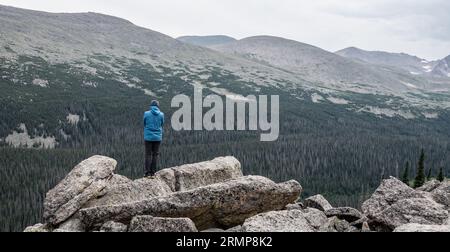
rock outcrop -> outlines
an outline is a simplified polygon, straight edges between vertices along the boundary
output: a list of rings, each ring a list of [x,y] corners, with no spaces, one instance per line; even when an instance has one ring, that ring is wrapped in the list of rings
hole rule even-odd
[[[240,162],[232,157],[224,157],[196,164],[192,164],[161,170],[152,178],[133,180],[113,173],[117,164],[115,160],[100,156],[94,156],[82,162],[73,169],[57,186],[47,193],[45,204],[44,224],[27,228],[26,231],[45,231],[68,232],[91,231],[112,232],[135,231],[175,231],[170,229],[172,221],[188,220],[194,223],[195,230],[204,230],[210,228],[231,228],[242,225],[249,218],[260,213],[285,209],[288,204],[295,203],[300,196],[302,189],[299,183],[295,181],[290,181],[278,184],[266,178],[257,176],[243,176]],[[152,230],[149,223],[160,223],[162,228]],[[194,231],[190,228],[181,230]]]
[[[380,231],[392,231],[398,227],[410,223],[433,225],[443,225],[448,217],[448,212],[445,206],[434,201],[432,193],[413,189],[402,182],[395,178],[391,177],[390,179],[385,180],[375,192],[370,199],[365,202],[362,207],[363,212],[369,219],[369,223],[373,229]]]
[[[69,218],[87,202],[92,199],[100,196],[102,190],[106,187],[108,179],[112,176],[117,164],[115,160],[110,158],[99,156],[94,156],[77,165],[66,177],[65,179],[54,188],[47,193],[44,203],[44,220],[53,225],[59,224]]]
[[[299,201],[302,190],[301,184],[293,180],[282,183],[276,183],[267,178],[259,176],[243,176],[240,162],[232,157],[224,157],[205,162],[180,166],[161,170],[154,177],[134,180],[113,173],[118,162],[108,157],[94,156],[80,163],[54,188],[47,193],[44,203],[44,224],[39,224],[26,228],[23,232],[216,232],[361,232],[384,231],[407,232],[448,232],[450,225],[449,205],[450,193],[450,182],[430,181],[416,191],[395,178],[384,180],[376,191],[362,206],[361,210],[347,207],[333,207],[321,194]]]
[[[197,228],[192,220],[188,218],[166,218],[147,216],[137,216],[132,219],[129,230],[131,232],[198,232]]]
[[[324,211],[329,210],[333,208],[331,204],[321,195],[320,194],[308,198],[304,200],[304,206],[306,207],[315,208],[319,210]]]
[[[284,211],[276,211],[260,214],[250,218],[246,220],[242,227],[242,232],[312,232],[316,231],[308,222],[304,215],[303,211],[297,210],[286,210]]]
[[[329,209],[325,211],[325,215],[330,218],[331,217],[337,217],[340,219],[345,220],[349,222],[355,222],[362,219],[364,216],[357,210],[353,208],[347,207],[338,207],[340,208],[335,208]]]
[[[127,232],[128,228],[128,226],[124,224],[112,221],[110,221],[103,224],[100,229],[100,232],[107,232],[114,233]]]
[[[45,224],[40,223],[26,228],[25,228],[24,232],[29,233],[45,233],[50,232],[48,228]]]
[[[149,215],[163,217],[170,217],[174,218],[183,217],[191,218],[199,229],[205,229],[213,227],[232,227],[241,224],[248,218],[259,213],[275,210],[281,210],[288,204],[294,202],[300,195],[302,188],[296,181],[290,181],[285,183],[277,184],[267,178],[256,176],[248,176],[225,182],[197,188],[189,191],[178,192],[165,196],[149,198],[147,200],[118,205],[102,206],[84,209],[80,210],[80,214],[83,221],[87,226],[91,227],[97,224],[112,220],[127,223],[135,216],[142,215]]]

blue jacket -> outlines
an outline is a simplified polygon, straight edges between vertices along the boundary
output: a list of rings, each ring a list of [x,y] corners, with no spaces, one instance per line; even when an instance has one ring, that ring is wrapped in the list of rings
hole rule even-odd
[[[144,140],[147,141],[162,141],[163,133],[164,115],[165,114],[161,112],[157,106],[151,106],[149,111],[145,112],[144,115]]]

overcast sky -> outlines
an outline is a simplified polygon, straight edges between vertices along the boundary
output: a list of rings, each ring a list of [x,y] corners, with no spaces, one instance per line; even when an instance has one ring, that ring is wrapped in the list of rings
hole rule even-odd
[[[85,12],[90,11],[113,15],[127,19],[138,25],[175,37],[183,35],[209,35],[222,34],[240,38],[257,35],[272,35],[288,38],[315,45],[330,51],[335,51],[352,45],[367,50],[380,50],[394,52],[404,52],[428,59],[439,59],[450,55],[450,0],[288,0],[126,0],[21,0],[0,0],[0,4],[52,12]]]

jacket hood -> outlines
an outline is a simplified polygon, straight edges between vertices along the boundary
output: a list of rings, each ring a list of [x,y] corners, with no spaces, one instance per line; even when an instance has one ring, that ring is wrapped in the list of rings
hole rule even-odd
[[[161,114],[161,112],[157,106],[151,106],[150,109],[151,113],[155,115],[157,115]]]

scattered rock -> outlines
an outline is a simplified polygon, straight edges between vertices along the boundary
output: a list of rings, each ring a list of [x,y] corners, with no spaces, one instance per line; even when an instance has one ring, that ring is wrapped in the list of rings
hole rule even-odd
[[[66,229],[61,229],[57,228],[59,229],[55,229],[51,232],[58,233],[73,233],[76,231],[64,230]]]
[[[369,226],[368,222],[364,222],[362,225],[361,230],[361,232],[371,232],[370,226]]]
[[[240,232],[244,232],[242,231],[242,227],[240,224],[239,226],[235,226],[235,227],[225,230],[225,232],[235,232],[233,233]]]
[[[440,186],[441,184],[441,182],[437,180],[432,180],[427,182],[421,187],[417,188],[417,190],[426,192],[430,192],[434,190]]]
[[[201,231],[201,232],[208,233],[218,233],[225,232],[225,230],[217,228],[212,228],[210,229],[209,229]]]
[[[314,208],[315,208],[321,211],[325,211],[333,208],[332,205],[321,195],[319,194],[305,199],[304,204],[305,207]]]
[[[296,203],[287,205],[284,210],[303,210],[304,208],[303,204],[298,202]]]
[[[381,231],[412,232],[449,232],[450,222],[450,182],[430,181],[416,191],[395,178],[385,179],[375,192],[362,206],[362,213],[356,209],[347,207],[334,208],[321,194],[307,198],[303,204],[297,201],[302,191],[300,184],[294,180],[279,184],[260,176],[243,176],[239,161],[232,157],[217,158],[211,161],[165,169],[159,172],[152,178],[133,180],[113,173],[117,163],[112,159],[100,156],[94,156],[77,165],[58,185],[47,193],[44,203],[44,219],[46,223],[28,227],[23,232],[78,232],[82,231],[105,232],[196,232],[201,229],[205,232],[362,232]]]
[[[324,212],[327,217],[332,217],[336,216],[340,219],[345,220],[349,222],[354,222],[363,218],[364,216],[357,210],[353,208],[347,207],[337,207],[339,208],[334,208],[327,210]]]
[[[290,181],[285,183],[277,184],[267,178],[256,176],[248,176],[222,183],[207,186],[188,191],[175,193],[165,196],[152,198],[142,201],[119,205],[94,207],[80,210],[83,222],[90,226],[94,224],[112,220],[122,222],[126,222],[138,215],[148,215],[164,217],[187,217],[192,219],[198,227],[202,230],[214,227],[231,227],[242,224],[244,220],[259,213],[264,212],[283,209],[287,204],[294,202],[300,194],[302,189],[299,183],[295,181]]]
[[[313,208],[308,208],[304,210],[303,209],[304,216],[306,220],[307,220],[309,225],[318,231],[320,231],[322,227],[326,225],[328,221],[327,216],[321,211],[317,209]]]
[[[331,217],[325,225],[321,227],[320,231],[325,232],[352,232],[357,231],[357,229],[351,226],[350,223],[344,220],[342,220],[336,217]]]
[[[364,216],[360,219],[350,223],[350,225],[355,227],[361,229],[363,225],[369,221],[370,220],[366,217]]]
[[[47,193],[44,203],[44,220],[53,225],[56,225],[64,221],[70,217],[82,207],[87,202],[91,199],[98,197],[106,186],[107,179],[111,177],[117,164],[115,160],[107,157],[99,156],[94,156],[77,165],[58,185]]]
[[[50,232],[47,226],[44,224],[39,223],[39,224],[25,228],[26,229],[22,232],[31,233],[41,233]]]
[[[431,196],[433,200],[440,204],[444,205],[446,208],[450,210],[450,192],[443,190],[445,189],[437,188],[431,192]]]
[[[109,221],[102,225],[101,229],[100,227],[100,232],[109,232],[116,233],[123,232],[127,232],[128,228],[127,225],[120,223],[112,221]]]
[[[448,211],[445,210],[443,206],[427,198],[412,198],[410,199],[402,199],[387,207],[381,212],[376,215],[372,215],[371,221],[374,225],[372,226],[377,226],[376,230],[383,231],[391,231],[400,226],[405,224],[412,223],[431,225],[442,225],[448,217]]]
[[[274,211],[257,215],[246,220],[242,227],[243,232],[315,232],[316,230],[312,227],[310,225],[305,217],[303,212],[299,210],[285,210],[283,211]]]
[[[422,224],[440,225],[444,222],[448,213],[441,204],[436,203],[430,193],[422,191],[416,191],[395,178],[391,177],[390,179],[384,180],[372,196],[367,201],[363,203],[362,209],[364,214],[369,218],[369,223],[372,229],[378,231],[391,231],[400,226],[412,222]]]
[[[84,232],[85,230],[85,228],[83,224],[80,219],[76,218],[70,218],[70,219],[62,223],[58,228],[58,229],[67,231],[68,232]]]
[[[445,206],[446,206],[447,209],[450,210],[450,181],[447,180],[439,184],[439,186],[431,192],[432,198],[437,202]]]
[[[409,223],[398,227],[393,231],[396,232],[446,232],[450,232],[450,226],[446,225],[426,225],[413,223]]]
[[[388,207],[399,200],[411,198],[420,198],[424,195],[416,191],[399,180],[393,177],[389,178],[391,179],[384,180],[378,188],[374,193],[368,200],[363,203],[362,208],[363,213],[370,219],[378,215]]]
[[[148,216],[137,216],[132,219],[130,226],[130,232],[198,232],[198,231],[193,221],[188,218],[164,218]]]

